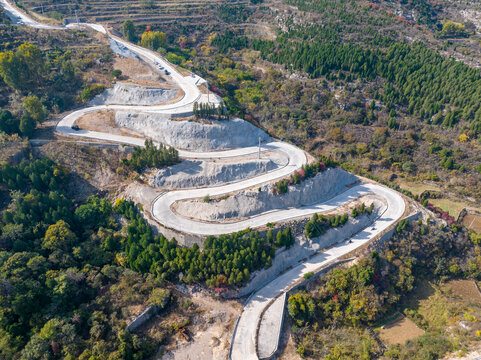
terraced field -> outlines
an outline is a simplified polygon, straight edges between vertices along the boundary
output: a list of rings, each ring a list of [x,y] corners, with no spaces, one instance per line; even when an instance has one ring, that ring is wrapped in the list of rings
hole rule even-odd
[[[249,3],[245,0],[234,0],[230,1],[218,0],[205,0],[201,1],[191,0],[168,1],[146,0],[135,1],[129,0],[120,0],[116,1],[108,0],[99,0],[91,2],[77,2],[65,0],[51,0],[47,1],[33,0],[23,0],[18,2],[27,9],[35,13],[50,16],[57,13],[56,17],[66,19],[75,19],[75,10],[81,20],[91,22],[109,24],[115,26],[120,24],[126,19],[131,19],[138,25],[149,25],[161,23],[163,24],[188,22],[191,24],[200,24],[207,23],[210,18],[215,15],[215,9],[222,4],[236,5]]]

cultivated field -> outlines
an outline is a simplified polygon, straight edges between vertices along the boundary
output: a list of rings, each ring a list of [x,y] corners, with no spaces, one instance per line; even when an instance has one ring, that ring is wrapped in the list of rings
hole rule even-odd
[[[460,201],[461,202],[441,198],[443,199],[432,199],[428,200],[435,206],[438,207],[443,210],[448,212],[454,219],[457,219],[461,211],[465,208],[476,210],[480,210],[476,208],[469,205],[468,203]]]

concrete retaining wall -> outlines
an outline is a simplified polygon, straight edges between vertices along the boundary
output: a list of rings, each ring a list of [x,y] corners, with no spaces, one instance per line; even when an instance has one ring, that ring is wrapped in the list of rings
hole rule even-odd
[[[314,253],[335,243],[350,237],[360,230],[368,226],[375,220],[378,215],[374,213],[370,216],[366,215],[354,219],[350,219],[348,223],[340,227],[330,229],[320,237],[312,239],[310,243],[306,241],[305,235],[301,235],[300,241],[303,245],[298,245],[299,239],[294,246],[289,249],[282,248],[277,251],[270,268],[254,272],[251,280],[246,286],[239,290],[235,297],[242,297],[264,286],[278,276],[280,272],[285,271],[288,267],[297,265],[301,261]]]
[[[161,304],[157,305],[148,306],[144,311],[131,322],[126,326],[127,330],[132,331],[134,331],[144,324],[154,316],[158,314],[159,312],[165,308],[168,303],[170,299],[170,295],[168,298],[164,299],[164,300]]]
[[[132,332],[134,331],[144,324],[159,312],[159,306],[149,306],[136,318],[129,324],[127,326],[127,330],[131,331]]]
[[[202,249],[205,238],[206,237],[202,237],[190,234],[180,233],[174,230],[166,228],[159,224],[157,224],[157,228],[158,227],[161,234],[168,239],[175,238],[179,245],[187,247],[191,247],[195,244],[199,245]]]
[[[166,238],[170,240],[173,238],[175,238],[178,244],[182,246],[191,247],[195,244],[199,245],[202,249],[205,237],[196,236],[196,235],[182,233],[165,227],[156,221],[151,214],[151,212],[144,211],[143,214],[145,219],[153,229],[155,235],[162,235]]]
[[[184,112],[174,113],[170,114],[171,119],[172,118],[176,118],[189,117],[194,115],[193,111],[186,111]]]
[[[232,345],[234,341],[238,325],[239,321],[241,317],[240,314],[237,318],[235,323],[233,332],[231,338],[231,343],[230,341],[231,347],[230,345],[228,359],[231,360],[232,358]]]

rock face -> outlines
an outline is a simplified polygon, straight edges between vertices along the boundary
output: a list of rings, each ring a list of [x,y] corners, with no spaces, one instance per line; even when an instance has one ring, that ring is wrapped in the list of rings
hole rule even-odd
[[[284,209],[291,207],[299,207],[321,202],[333,197],[339,193],[345,190],[345,187],[358,181],[357,177],[341,169],[335,168],[324,171],[296,186],[290,186],[289,190],[286,194],[276,195],[272,192],[270,185],[265,185],[261,188],[261,192],[257,189],[245,190],[235,194],[227,198],[205,202],[201,200],[190,200],[176,204],[178,213],[183,215],[188,216],[202,220],[216,220],[242,218],[248,217],[260,214],[271,210]]]
[[[273,154],[268,158],[254,159],[223,162],[217,161],[193,161],[187,160],[175,165],[156,171],[150,181],[153,186],[168,189],[172,189],[189,188],[209,186],[246,179],[278,168],[287,165],[288,159],[284,154]]]
[[[116,83],[113,87],[106,90],[92,99],[89,103],[89,105],[99,105],[106,104],[111,105],[115,104],[126,105],[154,105],[163,103],[175,97],[177,92],[176,90],[151,87],[136,86],[136,85],[121,83]]]
[[[212,121],[208,124],[191,121],[176,121],[170,120],[168,115],[163,114],[145,113],[133,113],[118,111],[115,116],[115,122],[117,126],[129,128],[152,138],[155,140],[177,148],[198,151],[224,150],[257,145],[260,137],[261,141],[265,141],[269,138],[268,134],[246,121],[239,119],[220,121]]]

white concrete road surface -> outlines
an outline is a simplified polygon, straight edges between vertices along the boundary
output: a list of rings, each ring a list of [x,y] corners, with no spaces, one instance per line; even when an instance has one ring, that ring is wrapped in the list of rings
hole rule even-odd
[[[236,360],[250,360],[258,359],[258,350],[256,346],[257,329],[261,320],[261,314],[265,311],[264,321],[272,328],[269,332],[264,328],[261,333],[274,337],[269,339],[259,338],[259,342],[266,341],[261,353],[268,353],[276,348],[282,322],[274,318],[279,311],[266,311],[270,303],[278,296],[285,298],[283,294],[299,281],[303,279],[303,275],[309,272],[315,272],[321,268],[336,261],[340,257],[367,243],[401,218],[405,210],[404,199],[396,192],[383,186],[371,183],[364,183],[353,187],[323,203],[269,212],[234,223],[208,223],[185,218],[174,213],[171,208],[173,203],[180,200],[220,195],[260,185],[288,175],[307,162],[306,153],[294,146],[280,141],[273,141],[263,145],[263,151],[275,149],[284,152],[289,156],[289,165],[258,176],[233,183],[208,188],[173,191],[162,194],[154,201],[151,209],[154,216],[163,225],[183,232],[201,235],[215,235],[243,230],[248,227],[255,228],[266,224],[332,210],[363,195],[375,194],[385,199],[385,207],[374,223],[350,239],[352,241],[339,244],[286,272],[255,293],[247,303],[239,321],[231,348],[231,359]],[[202,101],[204,96],[197,86],[204,81],[196,76],[184,76],[158,54],[127,42],[108,33],[102,25],[94,24],[72,24],[71,26],[86,26],[105,34],[137,54],[144,60],[154,66],[160,64],[171,73],[171,80],[179,86],[186,95],[175,104],[152,106],[106,105],[83,108],[75,111],[64,117],[57,125],[56,130],[62,134],[142,146],[145,139],[84,130],[76,131],[70,128],[76,119],[87,113],[106,109],[145,112],[156,112],[169,114],[182,113],[192,110],[194,102]],[[257,153],[257,146],[226,151],[206,152],[179,151],[180,157],[198,159],[242,156]],[[58,30],[66,27],[45,25],[37,22],[5,0],[0,1],[13,23],[44,29]]]
[[[7,16],[9,17],[13,24],[23,25],[30,26],[36,28],[53,30],[64,29],[61,27],[48,25],[37,22],[31,18],[18,8],[6,0],[1,0],[1,4],[4,9]]]
[[[396,191],[374,184],[364,184],[362,186],[385,199],[386,204],[379,217],[374,223],[354,236],[349,241],[338,244],[323,252],[318,254],[294,268],[286,272],[255,293],[249,300],[245,307],[237,326],[236,333],[232,344],[231,355],[231,360],[257,360],[256,337],[261,315],[271,301],[281,294],[286,292],[299,281],[301,281],[306,273],[314,272],[334,262],[341,257],[364,245],[392,225],[401,218],[405,210],[405,204],[403,199]],[[273,329],[269,332],[263,332],[263,336],[278,337],[273,339],[258,338],[259,342],[277,343],[280,329]]]
[[[284,292],[279,296],[269,305],[267,305],[267,309],[260,318],[260,323],[257,338],[257,348],[258,356],[262,359],[272,357],[277,350],[281,334],[287,294]]]

